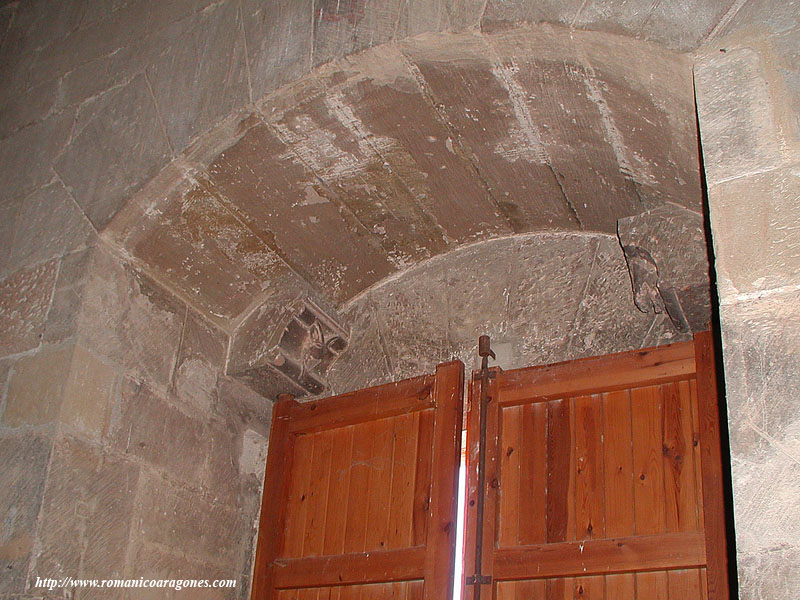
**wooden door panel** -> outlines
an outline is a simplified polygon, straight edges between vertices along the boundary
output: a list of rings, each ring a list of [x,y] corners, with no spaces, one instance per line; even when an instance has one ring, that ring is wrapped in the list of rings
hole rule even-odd
[[[722,494],[719,479],[719,437],[711,418],[716,414],[716,394],[711,395],[708,357],[694,361],[711,342],[707,335],[699,335],[696,342],[554,365],[496,373],[489,383],[486,508],[482,573],[493,576],[494,588],[483,587],[501,597],[587,598],[602,597],[615,589],[613,598],[676,598],[694,600],[708,597],[707,588],[714,590],[710,598],[726,598],[725,573],[717,574],[724,561],[724,524],[720,527]],[[477,439],[478,403],[479,384],[472,384],[467,441]],[[474,552],[475,511],[467,510],[467,575],[475,571],[468,557]],[[703,503],[703,490],[711,491],[713,507]],[[469,487],[470,501],[478,496],[473,482]],[[471,482],[476,481],[476,465],[470,465]],[[707,529],[709,513],[717,525]],[[470,445],[469,460],[477,456]],[[713,576],[705,567],[715,565]]]
[[[642,600],[662,599],[667,600],[684,600],[691,599],[706,600],[702,583],[705,579],[705,569],[685,569],[678,570],[572,577],[553,578],[519,581],[502,581],[497,584],[497,600],[617,600],[621,599]]]
[[[448,598],[451,593],[463,389],[463,364],[455,362],[440,365],[435,376],[426,376],[304,404],[285,398],[275,406],[254,577],[253,598],[290,598],[300,600],[341,597],[365,600],[384,598]],[[422,581],[422,588],[408,582]]]

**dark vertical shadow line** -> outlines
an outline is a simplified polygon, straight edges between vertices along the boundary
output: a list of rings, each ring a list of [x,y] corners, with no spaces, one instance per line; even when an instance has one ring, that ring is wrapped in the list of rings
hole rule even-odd
[[[709,267],[709,275],[711,303],[711,328],[714,345],[714,352],[719,400],[719,412],[720,418],[719,427],[723,468],[722,474],[725,510],[729,590],[731,600],[739,599],[739,595],[736,544],[733,509],[733,491],[732,486],[730,441],[722,349],[720,310],[712,235],[710,220],[710,212],[708,192],[697,103],[693,80],[695,118],[697,134],[697,143],[703,213],[703,221]]]

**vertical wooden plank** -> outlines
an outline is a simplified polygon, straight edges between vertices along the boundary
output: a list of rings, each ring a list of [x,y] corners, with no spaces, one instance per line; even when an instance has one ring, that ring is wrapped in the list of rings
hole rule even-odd
[[[311,480],[311,469],[314,441],[314,436],[302,434],[297,436],[294,447],[293,466],[287,503],[285,539],[284,547],[281,556],[290,557],[302,557],[307,511],[307,501]]]
[[[546,580],[529,580],[516,582],[516,600],[545,600],[546,596]]]
[[[706,568],[702,568],[699,573],[700,577],[700,582],[701,596],[702,600],[708,600],[709,596],[708,595],[708,583],[707,570]]]
[[[631,396],[633,431],[634,483],[635,527],[637,535],[663,533],[665,529],[664,489],[662,443],[662,422],[661,397],[657,386],[632,389]]]
[[[411,546],[413,505],[414,501],[414,485],[415,477],[418,425],[418,414],[400,415],[394,419],[394,449],[392,459],[392,468],[391,489],[389,511],[389,527],[387,541],[387,549],[393,549]]]
[[[327,555],[344,553],[344,546],[349,498],[348,490],[350,479],[354,426],[348,426],[332,430],[333,438],[331,457],[331,468],[328,497],[328,505],[326,509],[326,525],[323,546],[323,553]]]
[[[568,578],[555,578],[546,580],[546,600],[575,600],[575,579],[567,577]]]
[[[370,475],[372,460],[372,441],[377,429],[376,422],[368,422],[354,426],[350,475],[344,548],[345,553],[360,552],[365,551],[365,541],[367,526],[366,516],[368,508]]]
[[[676,570],[667,572],[668,582],[668,595],[670,600],[700,600],[702,596],[700,585],[699,569],[691,569],[687,570]]]
[[[427,533],[428,511],[430,504],[432,458],[434,421],[434,409],[419,412],[418,425],[416,459],[416,471],[415,475],[412,526],[413,546],[425,545]]]
[[[485,511],[483,523],[483,549],[481,573],[490,577],[493,575],[494,552],[497,546],[498,526],[500,466],[501,462],[501,444],[502,436],[501,409],[497,400],[497,380],[493,378],[489,380],[488,393],[488,404],[486,414],[486,447],[485,460],[486,466],[485,489]],[[497,583],[482,586],[482,599],[493,600],[496,595]]]
[[[637,598],[640,600],[668,600],[668,595],[667,576],[666,572],[646,572],[646,573],[636,573],[636,580]]]
[[[313,435],[314,440],[312,458],[310,468],[310,480],[305,502],[306,506],[306,520],[302,556],[318,556],[322,554],[324,541],[328,503],[328,495],[333,437],[332,431],[321,431]]]
[[[698,509],[697,512],[698,525],[700,530],[705,530],[705,522],[703,506],[702,461],[700,444],[699,421],[699,413],[697,393],[697,380],[692,378],[689,382],[692,413],[692,425],[693,431],[692,435],[695,476],[696,484],[695,483],[696,500]]]
[[[521,429],[522,421],[522,406],[516,406],[505,409],[500,409],[502,422],[501,427],[502,435],[501,439],[499,509],[499,531],[498,542],[499,546],[516,546],[518,541],[520,486]]]
[[[543,402],[523,406],[520,470],[519,526],[518,540],[520,544],[534,544],[546,542],[546,495],[547,473],[547,408]]]
[[[605,596],[605,583],[603,575],[577,578],[575,585],[575,596],[576,600],[604,600]],[[614,597],[612,600],[621,600]]]
[[[711,332],[705,332],[695,335],[695,358],[697,370],[697,388],[702,477],[704,518],[706,535],[707,561],[707,579],[709,600],[721,600],[729,597],[729,589],[727,575],[727,549],[720,431],[719,430],[719,400],[713,342]]]
[[[252,600],[264,600],[272,594],[272,571],[269,566],[278,556],[283,543],[284,526],[289,488],[288,474],[292,471],[292,460],[295,436],[288,433],[288,413],[296,403],[290,395],[281,395],[273,410],[270,437],[270,451],[266,467],[264,482],[265,489],[273,490],[273,494],[263,494],[251,594]]]
[[[608,575],[605,577],[606,583],[606,597],[610,600],[636,600],[635,574],[630,573]],[[676,599],[677,600],[695,600],[691,598]],[[640,600],[646,600],[643,596]]]
[[[548,418],[547,425],[547,495],[546,500],[547,526],[546,537],[548,542],[570,541],[574,539],[574,500],[573,496],[574,482],[574,439],[572,427],[571,399],[563,399],[547,403]]]
[[[423,582],[420,580],[414,580],[416,581],[409,582],[407,600],[422,600],[423,592]]]
[[[437,366],[434,389],[435,411],[431,496],[427,540],[424,593],[425,600],[451,600],[453,591],[453,571],[451,567],[455,550],[458,474],[460,459],[460,452],[464,374],[463,364],[457,361]]]
[[[388,536],[389,523],[392,473],[392,457],[394,448],[393,429],[395,418],[379,419],[375,424],[376,428],[372,437],[372,449],[370,457],[369,482],[369,496],[367,504],[367,511],[364,516],[367,524],[364,551],[385,550]]]
[[[666,532],[693,531],[697,529],[697,514],[693,457],[690,396],[688,383],[684,381],[665,384],[661,385],[661,392],[663,407],[663,438]]]
[[[603,445],[602,438],[603,426],[602,399],[598,396],[582,396],[574,398],[576,480],[575,481],[575,505],[576,539],[604,538],[604,502]],[[596,587],[596,582],[592,581],[591,585]]]
[[[632,445],[632,430],[630,392],[626,390],[607,393],[603,395],[604,433],[604,484],[606,501],[605,510],[605,529],[607,537],[618,537],[634,535],[634,479]]]

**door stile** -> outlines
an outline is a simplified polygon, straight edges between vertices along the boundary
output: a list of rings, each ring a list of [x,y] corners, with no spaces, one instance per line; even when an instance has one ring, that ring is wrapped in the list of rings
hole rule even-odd
[[[462,363],[455,361],[437,366],[434,390],[435,415],[432,471],[426,557],[423,597],[427,600],[451,600],[453,591],[453,563],[455,555],[458,484],[458,475],[460,460],[461,427],[463,415],[464,369]]]
[[[708,592],[708,600],[722,600],[730,597],[728,580],[726,531],[720,431],[720,421],[716,370],[714,352],[714,342],[710,330],[695,335],[695,358],[697,366],[697,388],[699,423],[697,425],[700,439],[703,503],[703,515],[705,524],[707,565],[706,573]]]
[[[252,600],[259,600],[267,597],[267,593],[274,588],[275,571],[271,566],[276,559],[283,545],[285,530],[284,526],[288,502],[289,484],[294,444],[296,437],[290,430],[290,413],[299,404],[291,394],[280,394],[273,408],[270,436],[270,450],[264,480],[263,490],[275,490],[275,495],[263,493],[258,536],[255,558],[252,591]]]

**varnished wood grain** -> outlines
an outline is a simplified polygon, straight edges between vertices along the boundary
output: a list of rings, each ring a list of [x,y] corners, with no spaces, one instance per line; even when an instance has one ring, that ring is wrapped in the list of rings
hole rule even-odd
[[[721,447],[719,408],[713,338],[710,332],[704,332],[695,336],[695,346],[698,366],[697,381],[698,410],[701,457],[704,520],[708,549],[707,582],[709,600],[726,600],[730,594],[727,576],[727,551]]]
[[[494,577],[499,580],[508,580],[575,575],[586,575],[651,570],[696,567],[705,565],[705,541],[702,533],[694,532],[595,540],[586,540],[499,549],[494,554]]]
[[[583,359],[552,365],[505,371],[499,383],[500,402],[505,405],[543,401],[569,396],[592,394],[689,378],[695,373],[695,363],[692,343],[688,342],[657,348]]]

